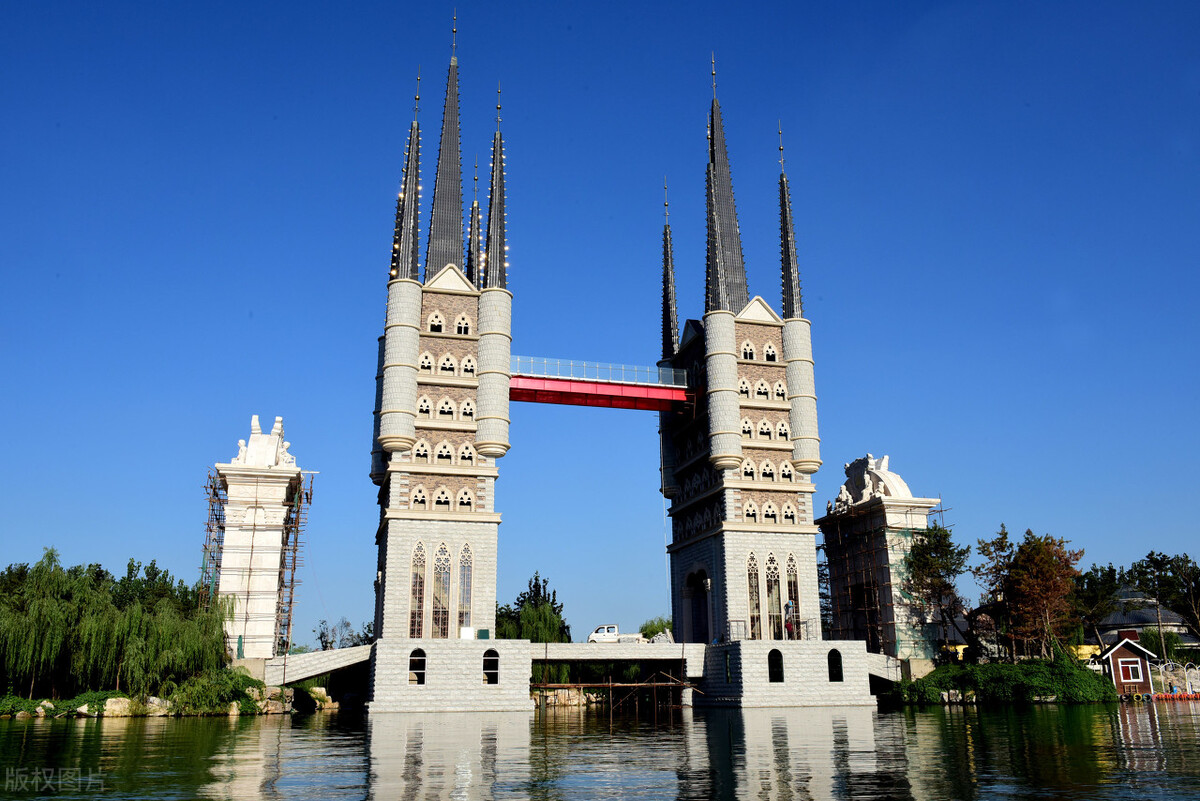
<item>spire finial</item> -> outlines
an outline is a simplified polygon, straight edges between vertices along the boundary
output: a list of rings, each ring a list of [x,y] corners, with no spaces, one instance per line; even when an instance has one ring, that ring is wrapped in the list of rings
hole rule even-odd
[[[476,203],[478,199],[478,182],[479,178],[478,173],[478,167],[479,161],[476,153],[474,163],[474,176],[473,180],[474,184],[473,189],[473,199]]]
[[[414,116],[419,113],[420,89],[420,82],[421,78],[420,69],[420,65],[418,65],[418,70],[416,80],[416,91],[414,95]]]
[[[664,215],[666,223],[669,224],[669,202],[667,180],[666,176],[664,176]]]
[[[781,120],[778,121],[779,149],[780,156],[779,161],[781,169],[781,173],[785,171],[784,166],[785,162],[784,157],[784,148],[782,138]]]
[[[496,114],[497,129],[499,132],[502,119],[500,114],[502,106],[501,101],[501,97],[502,91],[501,84],[498,80],[497,93],[497,103],[496,107],[497,115]]]
[[[711,58],[711,65],[712,87],[714,101],[717,97],[717,91],[715,59],[715,51],[712,51]]]
[[[452,57],[456,57],[456,45],[457,23],[457,14],[456,7],[453,11],[452,24]]]

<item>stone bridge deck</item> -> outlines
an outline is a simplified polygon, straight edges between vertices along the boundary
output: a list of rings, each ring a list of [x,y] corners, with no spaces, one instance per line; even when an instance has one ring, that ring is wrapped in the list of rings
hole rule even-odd
[[[264,680],[267,685],[278,686],[286,682],[295,682],[356,664],[369,661],[371,653],[372,645],[364,645],[355,647],[312,652],[301,654],[291,654],[286,657],[277,657],[267,661]]]

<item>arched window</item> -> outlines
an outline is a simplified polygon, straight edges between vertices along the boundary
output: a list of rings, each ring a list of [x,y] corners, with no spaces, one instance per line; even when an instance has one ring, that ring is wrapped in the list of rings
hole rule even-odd
[[[450,511],[450,496],[448,491],[444,488],[439,488],[435,494],[434,505],[435,511]]]
[[[472,493],[467,489],[461,489],[457,496],[457,507],[458,511],[472,511],[474,507],[474,501]]]
[[[755,478],[755,466],[752,460],[747,459],[743,461],[742,473],[743,477],[751,479]]]
[[[453,464],[453,450],[451,445],[444,441],[437,446],[436,455],[436,461],[440,464]]]
[[[411,560],[410,626],[410,638],[421,638],[423,634],[423,608],[425,584],[426,557],[422,542],[418,542],[415,546]],[[424,683],[422,669],[422,677],[420,683]],[[422,661],[424,656],[422,651]]]
[[[777,434],[779,439],[786,441],[789,436],[789,429],[786,422],[781,421],[777,427]]]
[[[779,472],[781,481],[791,481],[793,477],[793,472],[790,463],[787,461],[782,461]]]
[[[748,437],[752,437],[753,433],[753,426],[748,418],[743,418],[741,428],[742,435]]]
[[[772,649],[768,655],[768,678],[770,683],[784,683],[784,677],[783,658],[781,652],[777,649]]]
[[[474,403],[470,399],[463,402],[460,412],[461,419],[473,419],[475,411]]]
[[[758,522],[758,510],[756,504],[748,501],[743,506],[743,517],[746,522]]]
[[[462,446],[459,451],[459,462],[463,464],[474,464],[475,453],[471,444],[467,443]]]
[[[761,466],[760,471],[760,475],[763,480],[769,480],[774,481],[775,473],[773,465],[768,461],[764,461]]]
[[[441,543],[436,551],[433,569],[432,605],[431,610],[431,635],[435,638],[446,639],[449,635],[450,573],[450,557],[446,543]]]
[[[455,408],[454,403],[448,399],[442,399],[438,405],[438,415],[439,419],[447,419],[451,420],[454,418]]]
[[[456,361],[451,355],[444,355],[439,363],[439,373],[445,375],[454,375],[456,372]]]
[[[797,522],[795,509],[791,503],[785,503],[782,508],[782,519],[785,524],[794,524]]]
[[[426,491],[424,487],[418,486],[412,490],[409,507],[413,510],[426,510],[428,506]]]
[[[428,319],[428,328],[431,333],[442,333],[444,329],[444,319],[440,313],[441,312],[434,312]]]
[[[458,626],[460,630],[471,626],[473,555],[469,544],[465,544],[460,552],[459,565],[460,578],[459,589]]]
[[[749,608],[749,639],[762,639],[758,564],[755,556],[752,552],[747,559],[747,573]]]
[[[421,397],[418,402],[418,416],[425,418],[431,417],[432,405],[428,397]]]
[[[456,320],[455,329],[455,333],[459,335],[469,335],[471,326],[468,318],[464,315],[460,315]]]
[[[778,523],[778,516],[775,505],[771,503],[765,503],[763,507],[763,522]]]
[[[765,420],[760,422],[758,429],[759,438],[770,440],[772,437],[772,429],[769,423]]]
[[[499,676],[499,653],[493,649],[489,649],[484,652],[483,661],[483,683],[489,685],[494,685],[498,684]]]
[[[467,375],[474,376],[476,373],[476,363],[474,357],[468,356],[463,358],[461,369],[463,375]]]
[[[791,623],[791,627],[785,626],[789,633],[789,639],[799,639],[800,601],[798,586],[798,577],[797,564],[793,554],[789,554],[786,566],[786,582],[788,595],[787,618]]]
[[[409,666],[409,685],[424,685],[426,676],[426,655],[423,649],[418,648],[413,650],[410,655]]]
[[[774,396],[776,400],[786,400],[787,395],[786,390],[786,385],[782,382],[777,382],[774,386]]]
[[[433,356],[429,353],[422,353],[419,359],[419,371],[427,373],[432,373],[433,367]]]
[[[755,359],[755,350],[752,344],[748,341],[742,344],[742,358],[745,360],[751,360]]]
[[[769,399],[771,393],[769,385],[764,381],[759,380],[755,387],[755,395],[757,399]]]
[[[747,379],[741,379],[739,382],[739,387],[738,391],[740,396],[748,398],[750,397],[750,385]]]
[[[429,447],[427,443],[423,441],[419,441],[414,445],[413,454],[414,462],[423,462],[428,463],[430,454]]]
[[[836,649],[831,649],[828,653],[827,657],[829,682],[843,682],[843,673],[842,658],[840,652]]]
[[[770,639],[782,640],[784,631],[782,609],[780,573],[777,561],[773,554],[769,554],[766,564],[765,573],[767,598],[768,626]]]
[[[767,343],[764,347],[764,357],[766,362],[776,362],[777,360],[776,348],[771,343]]]

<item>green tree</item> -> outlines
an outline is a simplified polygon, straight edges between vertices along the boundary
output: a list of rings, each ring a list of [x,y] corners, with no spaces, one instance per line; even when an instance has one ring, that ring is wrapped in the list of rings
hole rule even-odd
[[[1078,574],[1074,579],[1074,597],[1077,611],[1082,621],[1090,627],[1099,644],[1103,647],[1104,643],[1099,628],[1099,622],[1116,611],[1118,603],[1117,596],[1122,584],[1121,572],[1110,563],[1106,566],[1092,565],[1088,571]]]
[[[1010,611],[1004,595],[1004,583],[1008,575],[1015,551],[1004,523],[992,539],[977,539],[976,553],[982,560],[969,569],[983,591],[979,612],[986,615],[994,624],[996,639],[1008,635],[1010,661],[1015,661],[1016,651],[1015,635],[1012,629]],[[972,620],[978,619],[977,614]]]
[[[671,631],[673,627],[672,617],[667,616],[659,616],[646,620],[639,629],[642,636],[649,639],[664,631]]]
[[[1144,593],[1154,598],[1161,604],[1183,616],[1194,633],[1200,636],[1200,566],[1186,553],[1174,556],[1152,551],[1146,557],[1133,563],[1126,573],[1126,579]]]
[[[1048,535],[1037,535],[1027,529],[1024,539],[1016,549],[1007,576],[1003,582],[1003,592],[1015,633],[1039,645],[1042,658],[1050,657],[1054,645],[1072,623],[1074,579],[1078,572],[1075,566],[1083,554],[1082,550],[1074,551],[1068,550],[1066,540]]]
[[[570,628],[563,616],[563,604],[557,601],[556,591],[550,589],[548,581],[536,572],[529,581],[527,590],[520,593],[513,605],[497,606],[496,635],[502,639],[528,639],[533,642],[571,642]]]
[[[957,579],[965,570],[971,546],[958,547],[954,544],[950,530],[938,524],[934,524],[924,531],[915,535],[904,560],[905,572],[902,588],[927,609],[937,611],[943,634],[943,641],[948,639],[949,626],[954,626],[966,640],[966,635],[954,620],[964,605],[957,589]]]

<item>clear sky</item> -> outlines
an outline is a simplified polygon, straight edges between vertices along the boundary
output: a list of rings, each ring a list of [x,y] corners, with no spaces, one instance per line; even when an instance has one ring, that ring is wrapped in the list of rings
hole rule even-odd
[[[682,318],[703,313],[705,127],[714,49],[751,292],[779,306],[777,121],[782,125],[795,211],[806,315],[812,320],[824,468],[815,476],[819,508],[836,495],[845,461],[885,453],[916,494],[943,498],[958,538],[969,543],[1006,525],[1066,537],[1092,561],[1126,563],[1152,550],[1197,551],[1198,266],[1200,255],[1200,5],[1193,3],[782,3],[530,4],[458,2],[464,171],[490,148],[497,82],[503,82],[515,354],[651,365],[658,355],[662,181],[669,180]],[[253,414],[282,417],[297,463],[317,476],[296,623],[302,642],[319,618],[370,619],[378,510],[368,473],[377,335],[381,332],[394,209],[417,69],[421,67],[424,177],[429,202],[450,43],[450,3],[44,3],[6,3],[0,13],[0,271],[0,377],[0,563],[35,560],[52,545],[67,564],[153,559],[190,581],[198,577],[207,466],[232,458]],[[513,404],[512,451],[500,463],[499,598],[511,601],[535,569],[552,580],[578,638],[600,622],[632,627],[669,609],[655,414]]]

